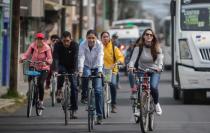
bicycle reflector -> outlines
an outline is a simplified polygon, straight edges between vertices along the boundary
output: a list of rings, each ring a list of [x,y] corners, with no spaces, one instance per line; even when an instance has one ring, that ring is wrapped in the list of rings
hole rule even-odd
[[[25,71],[25,75],[34,76],[39,76],[41,73],[37,71],[27,70]]]

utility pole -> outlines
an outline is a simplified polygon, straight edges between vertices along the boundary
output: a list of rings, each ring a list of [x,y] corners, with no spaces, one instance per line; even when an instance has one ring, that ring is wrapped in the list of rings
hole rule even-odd
[[[12,38],[11,43],[11,48],[10,65],[10,78],[9,89],[8,94],[13,94],[14,96],[18,96],[18,92],[17,90],[18,84],[17,80],[18,74],[18,60],[19,42],[19,34],[20,16],[20,0],[11,0],[11,17],[11,30],[10,37]]]
[[[63,7],[61,11],[61,34],[65,31],[66,21],[65,16],[66,18],[66,9]],[[62,3],[62,5],[65,5],[66,4],[65,0],[63,0]]]
[[[82,36],[83,32],[82,34],[83,28],[83,0],[80,0],[80,4],[79,9],[80,7],[79,15],[80,13],[79,22],[79,39],[82,39]]]
[[[94,0],[94,16],[95,14],[94,27],[95,31],[97,31],[97,0]]]

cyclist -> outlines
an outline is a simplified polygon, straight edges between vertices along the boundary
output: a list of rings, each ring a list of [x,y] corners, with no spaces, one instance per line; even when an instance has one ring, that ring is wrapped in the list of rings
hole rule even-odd
[[[112,41],[111,41],[109,32],[105,31],[101,33],[101,36],[102,42],[104,46],[104,67],[107,68],[111,68],[112,70],[112,77],[110,86],[111,100],[111,107],[112,107],[111,111],[112,113],[116,113],[117,112],[116,108],[117,90],[117,80],[118,66],[114,64],[120,64],[124,63],[124,57],[122,53],[120,51],[116,46],[115,47]]]
[[[50,38],[50,43],[48,45],[50,46],[51,50],[52,54],[53,53],[54,47],[57,42],[59,42],[59,36],[55,34],[53,34]],[[46,80],[45,88],[47,91],[50,87],[50,82],[52,74],[52,69],[54,69],[54,60],[53,63],[51,65],[50,70],[48,76]]]
[[[112,36],[111,40],[114,46],[118,47],[119,43],[118,37],[120,37],[116,34],[118,33],[114,33]],[[119,72],[117,72],[117,73],[116,77],[117,75],[116,81],[117,89],[120,89],[121,87],[119,83]]]
[[[42,63],[34,64],[30,64],[30,68],[28,69],[31,69],[31,67],[35,68],[38,72],[39,70],[41,74],[38,78],[38,82],[39,96],[39,103],[38,108],[40,109],[44,109],[43,103],[44,95],[44,83],[48,75],[48,71],[50,70],[50,66],[52,63],[52,55],[51,50],[47,43],[45,43],[44,38],[44,34],[40,33],[37,33],[36,36],[36,40],[30,44],[27,50],[21,57],[19,61],[21,63],[25,60],[29,59],[31,56],[31,61],[42,61]],[[29,78],[29,82],[31,80],[30,76]]]
[[[55,71],[62,74],[62,73],[75,74],[77,71],[78,54],[79,46],[76,42],[72,40],[71,35],[71,33],[67,31],[66,31],[64,32],[63,32],[61,41],[56,44],[54,48],[53,56],[55,63]],[[78,103],[77,105],[78,97],[77,83],[77,79],[76,75],[74,76],[69,76],[69,80],[71,84],[71,106],[70,108],[72,111],[73,112],[71,118],[76,119],[78,118],[75,115],[76,112],[78,108]],[[64,78],[63,76],[59,76],[58,78],[57,85],[57,89],[56,96],[57,102],[61,102],[62,96],[62,87],[64,82]]]
[[[138,43],[138,44],[134,49],[132,56],[129,63],[129,70],[132,71],[133,71],[134,66],[137,59],[138,59],[138,68],[146,69],[144,68],[150,68],[157,71],[157,72],[161,72],[161,71],[163,67],[163,57],[162,50],[159,43],[158,42],[157,38],[152,30],[153,29],[147,29],[143,32],[142,37]],[[153,97],[156,111],[157,114],[160,115],[162,114],[162,110],[160,105],[159,102],[159,97],[158,86],[160,79],[160,73],[153,73],[150,75],[151,79],[151,93]],[[138,58],[139,55],[139,60]],[[140,55],[139,53],[140,51]]]
[[[86,40],[82,42],[82,43],[79,48],[79,60],[78,65],[79,71],[79,75],[82,76],[96,75],[101,76],[103,67],[103,59],[104,55],[103,48],[103,44],[98,40],[97,39],[97,35],[96,31],[92,30],[89,30],[86,35]],[[93,80],[93,87],[95,91],[95,102],[97,118],[97,124],[101,124],[102,122],[102,111],[103,99],[102,82],[101,78],[97,78]],[[88,83],[88,79],[84,79],[82,85],[83,92],[82,96],[83,98],[87,97]]]

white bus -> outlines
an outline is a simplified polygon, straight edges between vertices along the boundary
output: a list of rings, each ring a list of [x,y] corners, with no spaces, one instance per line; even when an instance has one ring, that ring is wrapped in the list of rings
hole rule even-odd
[[[203,100],[203,98],[206,98],[206,92],[210,90],[210,0],[171,0],[171,13],[172,21],[171,19],[172,27],[172,85],[174,89],[174,98],[179,99],[182,93],[182,99],[184,103],[190,103],[197,98],[202,98],[199,100]]]
[[[113,21],[112,24],[113,27],[118,26],[123,26],[132,25],[136,25],[139,29],[139,34],[141,35],[146,28],[151,28],[154,32],[155,30],[155,28],[154,21],[150,19],[125,19],[121,20]]]

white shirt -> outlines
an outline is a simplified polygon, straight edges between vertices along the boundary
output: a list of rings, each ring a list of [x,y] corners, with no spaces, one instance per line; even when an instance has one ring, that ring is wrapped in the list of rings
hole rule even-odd
[[[90,49],[88,45],[88,41],[86,40],[84,41],[80,44],[79,51],[78,60],[79,60],[78,64],[79,72],[83,72],[84,65],[85,66],[86,66],[90,68],[90,69],[97,68],[98,68],[99,73],[100,72],[102,72],[103,65],[103,61],[104,55],[103,46],[102,41],[101,43],[98,39],[96,42],[94,46],[90,51]]]

